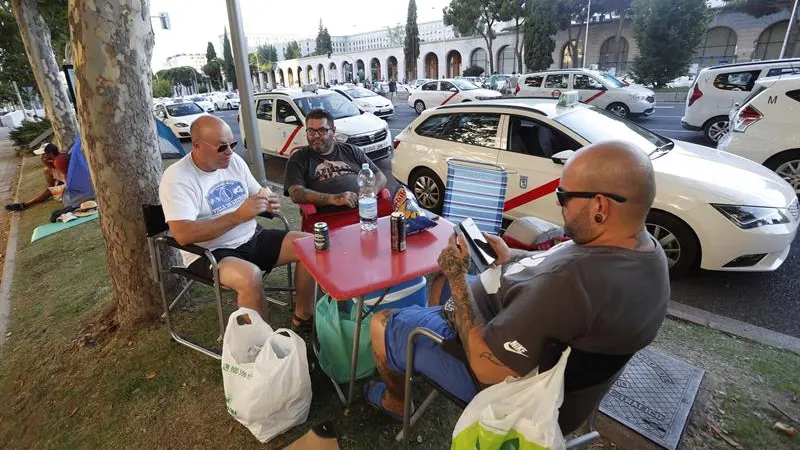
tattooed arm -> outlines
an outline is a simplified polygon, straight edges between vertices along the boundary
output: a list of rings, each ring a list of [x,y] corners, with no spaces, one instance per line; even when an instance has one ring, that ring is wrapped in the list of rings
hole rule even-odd
[[[354,209],[358,204],[358,196],[353,192],[345,192],[337,194],[329,194],[317,192],[300,185],[293,185],[288,188],[289,194],[293,202],[297,204],[312,204],[318,206],[347,206]]]
[[[454,316],[455,327],[462,342],[471,369],[480,383],[487,385],[497,384],[509,376],[519,376],[516,372],[505,365],[494,355],[483,338],[484,326],[476,318],[472,305],[472,296],[467,279],[467,269],[469,265],[469,254],[464,241],[459,237],[454,236],[439,257],[439,265],[450,284],[455,311]]]

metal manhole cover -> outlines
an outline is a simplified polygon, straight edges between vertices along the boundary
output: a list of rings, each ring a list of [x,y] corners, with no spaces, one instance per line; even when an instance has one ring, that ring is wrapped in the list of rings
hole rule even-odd
[[[670,450],[676,450],[704,373],[704,371],[652,347],[648,347],[638,353],[630,360],[619,378],[601,402],[600,411],[663,447]]]

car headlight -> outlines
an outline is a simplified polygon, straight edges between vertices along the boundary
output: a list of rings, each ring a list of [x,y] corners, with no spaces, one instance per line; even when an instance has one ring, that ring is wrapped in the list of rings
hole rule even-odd
[[[775,225],[789,223],[790,219],[788,213],[785,208],[743,206],[716,204],[711,205],[741,229],[752,229],[767,225]]]
[[[335,140],[338,142],[342,143],[346,143],[349,138],[349,136],[341,133],[336,133],[335,136]]]
[[[184,123],[180,123],[180,122],[175,124],[176,127],[183,128],[189,127],[189,125]]]
[[[373,105],[364,103],[359,106],[365,111],[370,112],[375,110],[375,108]]]

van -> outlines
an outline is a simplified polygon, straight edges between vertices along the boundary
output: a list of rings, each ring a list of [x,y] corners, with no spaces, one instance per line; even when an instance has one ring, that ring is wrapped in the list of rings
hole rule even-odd
[[[607,110],[623,118],[638,116],[649,116],[655,112],[655,98],[652,90],[636,85],[628,85],[610,74],[598,71],[586,69],[562,69],[527,74],[520,77],[518,96],[542,97],[557,98],[564,92],[574,90],[579,92],[581,102],[593,105]]]
[[[730,112],[738,104],[742,103],[753,89],[757,80],[762,77],[771,77],[796,73],[800,73],[800,58],[773,60],[722,65],[705,68],[699,72],[686,97],[686,109],[680,123],[684,129],[703,132],[708,142],[715,145],[728,130]]]

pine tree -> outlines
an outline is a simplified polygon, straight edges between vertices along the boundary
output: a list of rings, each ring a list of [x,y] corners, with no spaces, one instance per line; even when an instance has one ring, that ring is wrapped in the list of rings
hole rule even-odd
[[[230,41],[228,35],[226,28],[224,32],[223,49],[223,71],[227,80],[232,83],[233,91],[238,89],[236,77],[234,61],[233,59]]]
[[[332,44],[330,35],[326,27],[323,27],[322,19],[321,21],[320,19],[318,35],[316,39],[316,48],[315,55],[330,55],[332,52]]]
[[[206,53],[207,63],[217,58],[217,55],[214,47],[212,43],[209,41],[207,45],[207,49]]]
[[[405,70],[408,78],[413,79],[417,77],[416,69],[420,51],[419,29],[417,23],[417,10],[415,0],[410,0],[408,8],[407,23],[405,29],[404,50]]]
[[[552,55],[555,48],[555,42],[554,37],[557,31],[557,5],[549,0],[528,0],[526,4],[526,12],[523,30],[524,62],[529,70],[537,71],[548,69],[553,62]]]

